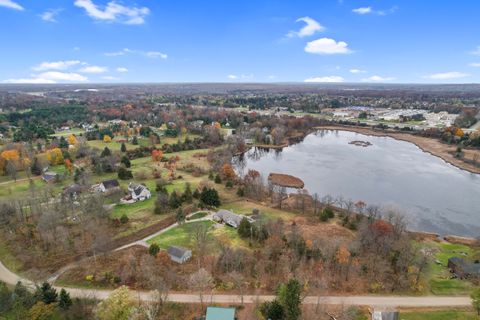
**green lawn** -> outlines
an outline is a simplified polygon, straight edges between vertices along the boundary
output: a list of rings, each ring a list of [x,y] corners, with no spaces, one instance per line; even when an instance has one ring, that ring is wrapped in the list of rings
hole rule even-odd
[[[248,215],[252,214],[252,209],[257,209],[268,219],[276,219],[281,218],[285,220],[290,220],[294,218],[295,214],[285,211],[273,208],[250,202],[244,201],[245,200],[240,200],[220,205],[222,209],[232,210],[234,213]]]
[[[188,248],[192,248],[191,230],[196,226],[194,225],[202,224],[208,227],[211,231],[215,223],[211,221],[200,221],[198,222],[186,223],[182,225],[169,230],[148,241],[149,244],[156,243],[161,247],[159,248],[167,249],[169,246],[174,245],[180,246]]]
[[[474,286],[469,280],[450,279],[451,275],[447,267],[448,259],[455,256],[464,258],[465,260],[473,259],[475,253],[473,249],[467,246],[459,244],[443,243],[429,243],[429,246],[436,250],[432,259],[441,261],[441,265],[438,265],[433,261],[430,264],[428,272],[429,278],[429,284],[431,292],[435,294],[442,295],[469,294],[474,287]],[[462,256],[459,252],[463,252],[468,253],[466,257]]]
[[[17,258],[13,255],[11,253],[5,245],[4,243],[0,243],[0,261],[11,271],[17,273],[21,267],[22,265],[20,261],[16,259]]]
[[[200,211],[202,212],[198,212],[189,217],[189,220],[194,220],[203,218],[209,214],[206,212]]]
[[[79,128],[70,128],[72,129],[66,131],[62,131],[56,132],[56,133],[49,136],[53,137],[66,137],[72,135],[70,134],[79,135],[85,133],[85,132],[83,129]]]
[[[473,312],[459,311],[418,311],[414,312],[400,312],[400,320],[478,320],[480,317],[476,316]]]

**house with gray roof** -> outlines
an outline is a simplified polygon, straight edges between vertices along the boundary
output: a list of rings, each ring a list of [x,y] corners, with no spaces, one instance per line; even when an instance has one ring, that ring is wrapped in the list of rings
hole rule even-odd
[[[213,220],[218,222],[223,223],[232,227],[237,228],[239,227],[241,221],[245,218],[251,223],[254,221],[251,218],[246,216],[233,213],[232,211],[221,209],[212,216]]]
[[[171,260],[177,263],[182,264],[189,260],[192,256],[192,251],[188,249],[182,247],[176,246],[169,246],[167,250],[167,252],[170,256]]]
[[[151,193],[149,189],[143,184],[141,184],[129,183],[128,190],[130,194],[131,199],[135,202],[138,201],[143,201],[147,199],[151,198]]]

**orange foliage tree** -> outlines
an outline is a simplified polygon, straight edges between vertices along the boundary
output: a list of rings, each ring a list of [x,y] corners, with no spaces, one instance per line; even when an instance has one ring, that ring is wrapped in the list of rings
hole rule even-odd
[[[66,168],[70,174],[72,174],[73,168],[73,167],[72,163],[70,159],[65,159],[64,163]]]
[[[155,149],[154,149],[151,154],[152,156],[152,160],[156,162],[158,162],[162,160],[163,156],[163,151]]]
[[[221,174],[225,180],[233,180],[236,178],[236,174],[231,164],[224,164],[221,169]]]

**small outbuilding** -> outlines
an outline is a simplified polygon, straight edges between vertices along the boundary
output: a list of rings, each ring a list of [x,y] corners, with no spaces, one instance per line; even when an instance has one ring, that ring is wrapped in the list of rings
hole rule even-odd
[[[372,314],[372,320],[399,320],[399,312],[397,311],[382,311],[375,310]]]
[[[447,267],[451,270],[449,271],[453,273],[458,277],[462,279],[467,278],[480,278],[480,263],[477,261],[473,263],[472,262],[468,262],[461,258],[457,257],[452,257],[448,259]]]
[[[120,189],[120,185],[118,181],[119,180],[113,179],[109,180],[107,180],[100,183],[92,186],[92,188],[94,191],[101,192],[103,193],[112,191],[118,189]]]
[[[209,307],[208,306],[205,320],[235,320],[235,308],[229,308],[213,307]]]
[[[50,183],[54,182],[58,179],[59,175],[57,173],[49,171],[47,171],[42,174],[42,180],[48,183]]]
[[[188,261],[192,256],[192,251],[188,249],[182,247],[176,246],[172,246],[168,247],[167,252],[170,256],[171,260],[177,263],[182,264]]]

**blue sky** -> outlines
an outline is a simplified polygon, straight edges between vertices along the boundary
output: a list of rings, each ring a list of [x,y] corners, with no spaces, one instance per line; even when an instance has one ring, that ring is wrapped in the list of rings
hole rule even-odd
[[[373,82],[400,83],[480,83],[480,24],[478,20],[480,1],[356,0],[222,0],[207,1],[179,0],[175,1],[153,0],[47,0],[0,0],[0,37],[2,41],[0,65],[0,83],[151,82]]]

